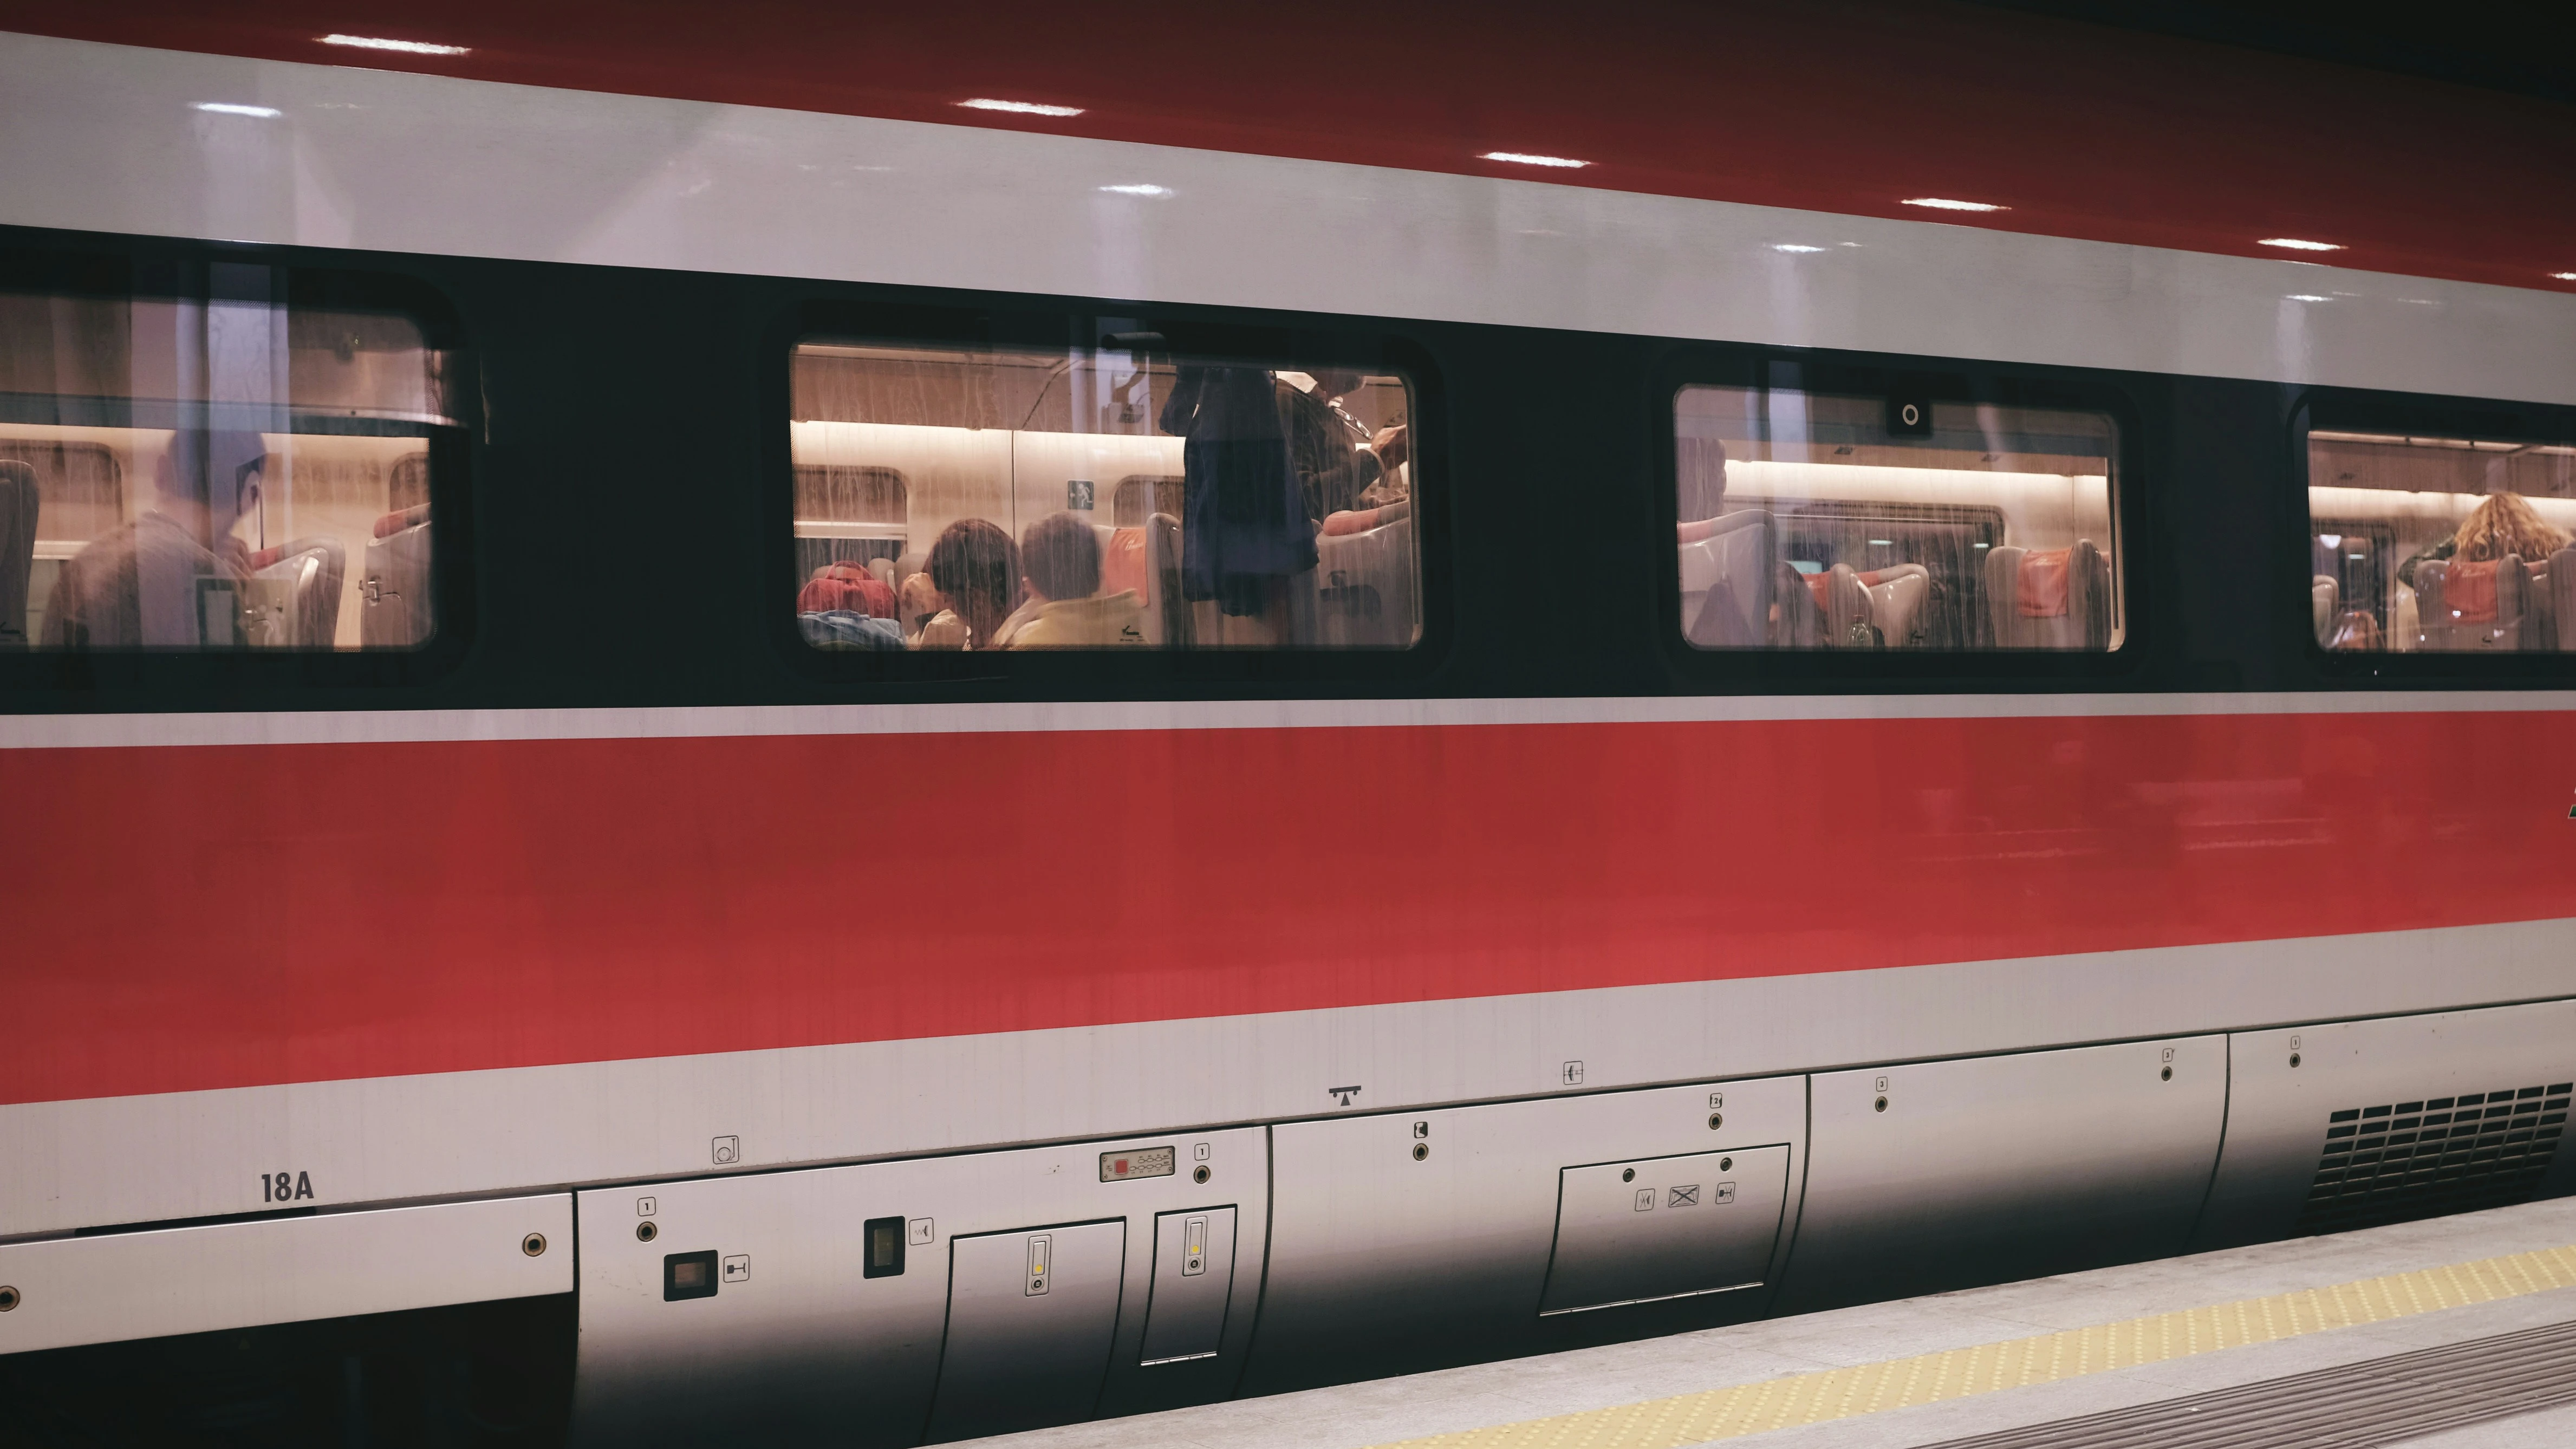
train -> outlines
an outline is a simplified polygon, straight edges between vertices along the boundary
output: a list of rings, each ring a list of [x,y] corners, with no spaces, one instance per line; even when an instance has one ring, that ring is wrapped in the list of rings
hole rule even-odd
[[[126,0],[0,16],[0,976],[0,1370],[17,1432],[177,1442],[941,1443],[2522,1202],[2576,1190],[2559,1145],[2576,1069],[2576,314],[2568,112],[2558,103],[1998,7],[1883,2],[1136,16],[1041,7],[518,7],[291,0],[250,13]]]

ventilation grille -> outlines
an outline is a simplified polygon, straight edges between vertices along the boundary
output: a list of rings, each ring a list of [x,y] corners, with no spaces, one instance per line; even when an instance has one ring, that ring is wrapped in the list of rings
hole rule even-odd
[[[2561,1323],[2125,1409],[1943,1442],[1930,1449],[2264,1449],[2366,1449],[2403,1444],[2443,1430],[2545,1410],[2576,1401],[2576,1323]]]
[[[2300,1232],[2325,1233],[2517,1203],[2537,1191],[2562,1132],[2572,1085],[2561,1083],[2340,1110],[2330,1115],[2322,1157],[2297,1226]]]

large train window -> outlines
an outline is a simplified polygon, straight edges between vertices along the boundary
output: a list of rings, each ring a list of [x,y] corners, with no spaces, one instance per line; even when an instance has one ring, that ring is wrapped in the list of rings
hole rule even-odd
[[[2457,653],[2576,650],[2576,448],[2564,440],[2316,429],[2308,434],[2312,622],[2320,646],[2335,651]]]
[[[2114,520],[2116,428],[2108,415],[2074,410],[1841,396],[1776,387],[1690,385],[1674,400],[1681,630],[1700,649],[2111,650],[2121,647],[2124,624]]]
[[[1153,333],[1081,346],[911,345],[809,338],[792,355],[797,626],[809,645],[824,650],[1408,649],[1423,632],[1405,376],[1308,360],[1171,356]]]
[[[294,271],[246,262],[170,268],[169,287],[0,293],[0,647],[55,651],[413,650],[432,636],[430,441],[446,423],[443,358],[411,318],[302,297]]]

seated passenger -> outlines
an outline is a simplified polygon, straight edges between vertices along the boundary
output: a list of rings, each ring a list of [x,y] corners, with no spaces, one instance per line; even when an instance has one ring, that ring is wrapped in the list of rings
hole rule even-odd
[[[950,524],[934,541],[925,567],[944,609],[922,628],[917,647],[928,649],[994,649],[1002,647],[1019,618],[1013,611],[1020,603],[1020,552],[1005,530],[985,519],[962,519]]]
[[[2421,562],[2456,558],[2463,562],[2490,562],[2511,555],[2521,558],[2526,566],[2538,567],[2570,542],[2570,534],[2548,523],[2520,496],[2510,492],[2493,494],[2480,501],[2451,537],[2406,559],[2397,571],[2401,581],[2411,588],[2416,587],[2415,572]]]
[[[1142,600],[1134,590],[1097,598],[1101,576],[1101,552],[1095,527],[1082,515],[1060,511],[1029,526],[1020,543],[1025,585],[1036,608],[1007,639],[1009,648],[1086,648],[1144,644]]]
[[[1273,383],[1290,456],[1310,521],[1319,522],[1334,513],[1378,506],[1404,498],[1407,489],[1398,471],[1409,454],[1409,434],[1404,424],[1381,429],[1364,443],[1355,441],[1354,423],[1333,404],[1361,387],[1366,379],[1355,370],[1325,369],[1310,373],[1316,388],[1309,394],[1280,378]]]
[[[265,459],[265,441],[256,433],[202,433],[182,430],[155,464],[153,505],[134,520],[96,538],[63,566],[49,595],[40,647],[72,649],[135,647],[234,647],[243,644],[241,605],[251,567],[247,547],[231,532],[254,496]]]
[[[903,579],[899,589],[897,617],[911,647],[919,647],[919,639],[924,627],[946,606],[937,589],[927,573],[915,572]]]

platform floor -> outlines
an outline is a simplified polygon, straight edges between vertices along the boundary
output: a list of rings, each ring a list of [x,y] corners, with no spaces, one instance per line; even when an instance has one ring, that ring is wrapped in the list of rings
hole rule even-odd
[[[2576,1319],[2576,1197],[2326,1237],[2308,1238],[1590,1349],[983,1440],[1010,1449],[1519,1449],[1675,1449],[1706,1442],[1774,1449],[1912,1449],[2354,1364]],[[2418,1437],[2339,1440],[2438,1449],[2559,1449],[2576,1444],[2576,1406],[2545,1409]]]

